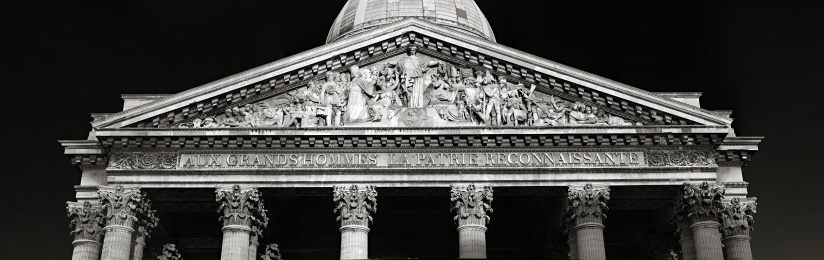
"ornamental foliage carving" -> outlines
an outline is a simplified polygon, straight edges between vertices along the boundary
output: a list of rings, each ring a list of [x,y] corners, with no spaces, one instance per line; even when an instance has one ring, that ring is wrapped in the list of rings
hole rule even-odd
[[[218,211],[221,215],[219,220],[222,221],[224,226],[237,225],[249,227],[262,225],[268,222],[261,193],[255,187],[248,190],[241,190],[240,185],[234,185],[231,190],[224,190],[219,187],[216,191],[216,202],[220,203]]]
[[[752,215],[756,213],[756,207],[755,197],[746,202],[742,202],[739,198],[734,198],[728,203],[724,203],[723,206],[722,218],[723,222],[721,230],[725,237],[740,235],[749,236],[753,228],[754,219]]]
[[[458,226],[471,225],[477,225],[484,226],[490,222],[490,217],[486,214],[493,212],[491,205],[493,198],[493,191],[491,186],[485,186],[479,189],[473,184],[463,187],[453,186],[451,192],[451,209],[455,214],[454,220]]]
[[[67,202],[67,207],[68,217],[71,219],[70,226],[73,230],[69,233],[74,237],[74,240],[90,240],[100,242],[102,237],[102,229],[105,224],[105,208],[100,205],[93,205],[90,201],[85,201],[82,205],[77,202]]]
[[[175,244],[165,244],[162,249],[162,253],[156,257],[160,260],[182,260],[183,258],[182,254],[180,253]]]
[[[177,167],[178,154],[174,153],[148,153],[137,152],[133,153],[114,153],[109,161],[109,168],[118,169],[173,169]]]
[[[715,165],[714,154],[709,151],[660,151],[653,150],[645,152],[645,157],[649,166],[710,166]]]
[[[488,70],[475,69],[435,59],[418,53],[417,46],[411,45],[405,54],[365,67],[351,66],[348,72],[327,72],[323,80],[310,82],[306,85],[290,92],[251,104],[244,104],[228,108],[220,115],[197,118],[176,127],[183,128],[254,127],[284,128],[333,127],[351,126],[358,127],[417,127],[422,126],[453,127],[482,125],[487,126],[551,126],[574,125],[641,125],[580,102],[573,102],[535,91],[536,85],[525,86],[522,82],[508,82],[506,77],[496,77]]]
[[[145,193],[141,193],[141,207],[135,208],[136,224],[136,231],[140,234],[148,238],[155,227],[156,227],[159,220],[156,216],[156,210],[152,209],[151,202],[147,197]]]
[[[376,212],[377,198],[377,192],[374,186],[368,185],[360,188],[356,185],[352,185],[348,187],[342,186],[335,186],[333,194],[333,200],[337,205],[333,212],[338,214],[336,220],[343,226],[353,225],[368,226],[373,220],[370,214]]]
[[[128,189],[121,185],[118,185],[113,188],[111,187],[101,187],[97,194],[99,195],[101,204],[106,208],[106,225],[109,226],[116,225],[129,227],[131,228],[137,219],[136,214],[143,206],[143,197],[138,188],[128,188]]]
[[[587,223],[602,223],[607,216],[603,213],[609,210],[606,203],[610,198],[610,189],[605,186],[596,187],[591,184],[586,184],[582,187],[570,187],[568,190],[566,206],[567,221],[576,225]]]
[[[280,252],[278,244],[273,243],[268,245],[267,246],[264,254],[260,256],[263,260],[282,260],[281,252]]]
[[[682,200],[676,202],[676,214],[682,215],[690,225],[700,222],[707,221],[720,222],[723,209],[722,200],[726,191],[722,184],[704,182],[698,185],[689,183],[685,183],[677,199]]]

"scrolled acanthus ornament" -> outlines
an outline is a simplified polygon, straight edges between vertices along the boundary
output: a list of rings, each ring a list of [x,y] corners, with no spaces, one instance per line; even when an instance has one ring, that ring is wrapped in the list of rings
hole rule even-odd
[[[336,186],[333,193],[333,200],[337,205],[333,212],[338,214],[336,220],[343,226],[353,225],[366,226],[373,221],[371,214],[376,212],[377,198],[377,192],[374,186],[369,185],[359,188],[356,184],[349,187],[341,186]]]
[[[490,222],[490,216],[486,215],[493,212],[491,204],[493,200],[493,191],[491,186],[485,186],[479,189],[473,184],[463,187],[457,186],[453,186],[451,192],[451,210],[456,214],[454,220],[458,226],[471,225],[479,225],[484,226]]]
[[[653,150],[645,152],[645,157],[649,166],[712,166],[716,164],[712,152],[706,151],[657,151]]]
[[[141,206],[135,209],[135,216],[137,221],[136,230],[141,234],[149,238],[151,233],[156,226],[159,221],[155,214],[156,210],[152,209],[151,202],[147,197],[145,193],[141,193]]]
[[[746,201],[742,201],[738,198],[734,198],[728,203],[724,203],[723,206],[722,218],[723,222],[721,230],[725,237],[735,236],[740,235],[749,236],[753,228],[754,219],[752,215],[756,213],[756,198],[751,198]]]
[[[264,254],[259,256],[264,260],[282,260],[281,252],[280,252],[278,244],[273,243],[268,245],[267,246]]]
[[[610,189],[605,186],[601,186],[597,187],[591,184],[586,184],[582,187],[570,187],[568,191],[566,211],[567,217],[571,224],[579,225],[585,223],[601,223],[607,216],[603,213],[609,210],[606,203],[610,198]]]
[[[145,153],[138,152],[134,153],[114,153],[109,161],[109,168],[116,169],[132,170],[139,169],[173,169],[177,167],[178,154],[174,153]]]
[[[138,221],[136,214],[143,205],[143,198],[138,188],[128,188],[128,189],[121,185],[118,185],[113,188],[111,187],[101,187],[97,194],[99,195],[101,204],[106,208],[106,225],[117,225],[131,227],[135,221]]]
[[[240,185],[234,185],[230,190],[226,190],[219,188],[216,191],[216,202],[220,203],[218,211],[221,215],[219,220],[222,221],[224,226],[237,225],[251,227],[253,224],[268,223],[268,219],[266,216],[266,211],[263,206],[262,193],[255,188],[247,190],[242,190]]]
[[[156,259],[163,260],[182,260],[183,258],[182,254],[180,253],[175,244],[165,244],[162,249],[162,253],[156,257],[158,258]]]
[[[70,228],[73,230],[69,233],[74,237],[75,240],[88,240],[100,242],[102,236],[102,229],[105,224],[105,208],[100,205],[92,204],[92,202],[86,201],[82,204],[75,202],[67,202],[67,207],[68,217],[71,218]]]
[[[676,213],[684,216],[690,225],[700,222],[707,221],[720,222],[723,209],[722,201],[726,190],[722,184],[704,182],[698,185],[689,183],[685,183],[682,191],[680,191],[678,199],[683,200],[677,203]]]

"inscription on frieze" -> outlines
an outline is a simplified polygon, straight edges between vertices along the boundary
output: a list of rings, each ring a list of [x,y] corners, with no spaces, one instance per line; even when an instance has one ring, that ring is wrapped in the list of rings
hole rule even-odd
[[[218,169],[222,168],[237,169],[274,168],[375,167],[404,167],[408,168],[423,167],[635,167],[647,165],[643,152],[534,152],[484,153],[303,153],[281,154],[255,153],[221,154],[180,154],[179,169]]]

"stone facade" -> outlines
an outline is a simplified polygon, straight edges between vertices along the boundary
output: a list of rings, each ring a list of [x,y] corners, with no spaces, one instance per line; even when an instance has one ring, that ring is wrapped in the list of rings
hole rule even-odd
[[[74,248],[72,259],[94,260],[187,259],[251,260],[255,259],[486,258],[599,259],[752,259],[750,244],[756,200],[748,197],[743,169],[752,159],[762,138],[734,136],[729,114],[701,109],[696,94],[654,94],[496,44],[491,29],[474,1],[390,1],[350,0],[334,23],[327,45],[174,95],[126,97],[124,111],[95,118],[89,140],[60,141],[68,157],[81,173],[76,202],[67,203]],[[376,202],[380,191],[382,204],[379,216]],[[493,193],[496,207],[493,222]]]

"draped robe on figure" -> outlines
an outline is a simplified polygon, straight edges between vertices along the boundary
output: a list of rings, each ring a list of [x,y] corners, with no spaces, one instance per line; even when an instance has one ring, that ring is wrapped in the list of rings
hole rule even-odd
[[[359,77],[350,82],[350,88],[347,106],[346,117],[346,122],[353,122],[364,121],[369,118],[367,107],[367,101],[375,94],[374,88],[375,82],[366,80]]]
[[[426,87],[425,81],[423,77],[426,69],[425,65],[421,63],[417,55],[409,55],[403,59],[402,66],[403,72],[406,76],[408,80],[414,81],[409,99],[409,107],[418,108],[426,106],[423,93]]]

